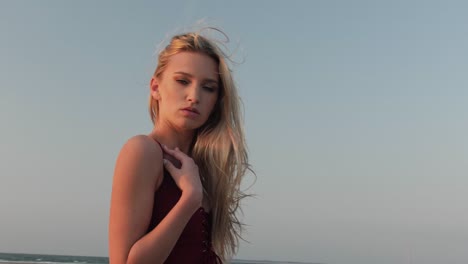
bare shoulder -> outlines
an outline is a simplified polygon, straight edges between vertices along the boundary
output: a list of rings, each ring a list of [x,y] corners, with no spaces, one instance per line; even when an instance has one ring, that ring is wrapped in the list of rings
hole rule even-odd
[[[162,159],[163,155],[162,150],[158,144],[151,138],[145,135],[137,135],[128,139],[124,144],[119,153],[116,164],[116,172],[120,171],[125,173],[117,173],[123,177],[136,177],[143,178],[141,180],[147,183],[151,182],[156,183],[163,169]]]
[[[137,135],[128,139],[125,143],[122,149],[122,151],[129,151],[139,155],[149,156],[151,158],[161,158],[162,156],[162,150],[158,144],[153,139],[148,136],[144,135]]]

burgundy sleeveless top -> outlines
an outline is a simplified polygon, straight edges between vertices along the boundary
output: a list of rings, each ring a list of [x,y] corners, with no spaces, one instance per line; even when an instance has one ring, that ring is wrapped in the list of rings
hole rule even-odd
[[[193,215],[182,232],[170,254],[164,263],[171,264],[221,264],[221,260],[212,249],[211,236],[211,224],[212,226],[211,214],[205,212],[204,208],[200,207]],[[155,193],[153,211],[150,224],[147,233],[156,227],[175,205],[181,196],[181,192],[174,181],[171,175],[164,169],[163,180],[159,188]]]

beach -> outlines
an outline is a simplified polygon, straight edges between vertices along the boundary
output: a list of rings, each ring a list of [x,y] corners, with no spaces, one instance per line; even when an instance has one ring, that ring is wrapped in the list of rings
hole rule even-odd
[[[31,262],[15,261],[6,261],[0,260],[0,264],[36,264],[39,262]]]

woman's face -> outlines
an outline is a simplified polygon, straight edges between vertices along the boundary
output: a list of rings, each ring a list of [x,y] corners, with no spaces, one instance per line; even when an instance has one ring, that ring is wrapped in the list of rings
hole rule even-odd
[[[217,101],[220,87],[216,62],[208,56],[200,53],[188,52],[181,52],[170,57],[166,68],[158,78],[153,77],[151,81],[151,89],[152,97],[158,101],[158,122],[173,126],[178,129],[191,130],[201,127],[208,119]]]

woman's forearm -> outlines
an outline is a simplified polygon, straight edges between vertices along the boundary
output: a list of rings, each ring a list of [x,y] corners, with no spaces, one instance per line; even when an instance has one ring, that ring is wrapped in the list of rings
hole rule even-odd
[[[187,194],[182,193],[181,197],[177,203],[159,224],[147,234],[138,240],[131,248],[127,260],[127,264],[162,263],[166,260],[175,245],[186,225],[193,215],[201,206],[201,199],[199,194]]]

